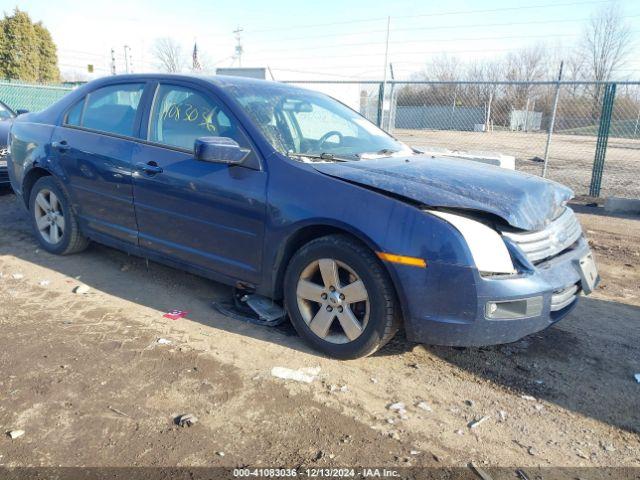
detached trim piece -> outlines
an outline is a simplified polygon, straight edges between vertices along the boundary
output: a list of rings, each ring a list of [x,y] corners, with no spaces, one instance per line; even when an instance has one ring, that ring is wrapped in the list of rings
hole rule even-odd
[[[427,264],[425,260],[421,258],[412,257],[394,254],[382,252],[376,252],[377,255],[381,260],[399,264],[418,267],[422,268],[426,268]]]

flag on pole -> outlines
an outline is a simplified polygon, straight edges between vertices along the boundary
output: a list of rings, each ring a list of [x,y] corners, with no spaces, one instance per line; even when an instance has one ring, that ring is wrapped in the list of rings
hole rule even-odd
[[[195,71],[201,71],[202,69],[201,65],[198,58],[198,50],[197,43],[194,42],[194,45],[192,57],[192,70]]]

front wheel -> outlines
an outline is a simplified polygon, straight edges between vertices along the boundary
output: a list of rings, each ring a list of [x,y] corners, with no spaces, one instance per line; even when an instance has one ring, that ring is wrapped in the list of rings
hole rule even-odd
[[[300,249],[292,258],[285,274],[285,303],[292,322],[298,333],[316,349],[331,357],[342,359],[358,358],[372,354],[390,340],[397,330],[400,322],[400,312],[394,289],[386,271],[370,250],[360,243],[348,237],[340,235],[331,235],[314,240]]]
[[[29,204],[32,223],[35,234],[42,248],[51,253],[63,255],[79,252],[85,249],[89,241],[81,234],[77,219],[69,204],[67,197],[54,178],[47,175],[39,179],[34,185],[31,191]]]

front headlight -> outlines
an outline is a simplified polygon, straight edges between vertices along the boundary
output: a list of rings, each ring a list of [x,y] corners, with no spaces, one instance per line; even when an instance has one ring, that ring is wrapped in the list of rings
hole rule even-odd
[[[459,231],[465,240],[470,250],[476,266],[481,273],[487,273],[510,274],[516,273],[510,254],[500,234],[493,229],[487,226],[482,223],[466,217],[446,212],[428,210],[428,212],[441,218],[449,223]]]

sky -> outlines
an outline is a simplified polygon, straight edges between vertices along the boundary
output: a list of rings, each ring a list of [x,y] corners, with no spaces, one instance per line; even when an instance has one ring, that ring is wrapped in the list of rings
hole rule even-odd
[[[237,66],[239,61],[233,59],[235,40],[233,30],[242,27],[242,67],[269,67],[277,80],[317,79],[381,79],[384,73],[387,19],[390,15],[388,60],[393,66],[396,79],[406,79],[424,69],[430,58],[445,54],[465,62],[499,57],[512,50],[542,43],[548,45],[552,54],[559,58],[577,41],[591,13],[610,4],[612,0],[451,0],[444,2],[400,0],[327,0],[319,1],[287,0],[226,0],[112,0],[105,2],[66,0],[20,0],[19,7],[28,12],[34,21],[42,21],[51,32],[58,47],[60,69],[65,76],[95,77],[109,74],[112,47],[115,51],[117,73],[124,73],[124,45],[130,46],[132,70],[136,72],[157,71],[158,66],[150,50],[158,37],[171,37],[180,43],[188,57],[197,41],[202,62],[210,68]],[[640,37],[640,0],[617,0],[637,42]],[[632,55],[632,61],[618,74],[618,79],[640,79],[640,55]],[[17,5],[16,1],[0,0],[0,10],[9,12]],[[87,75],[87,64],[94,64],[95,74]]]

